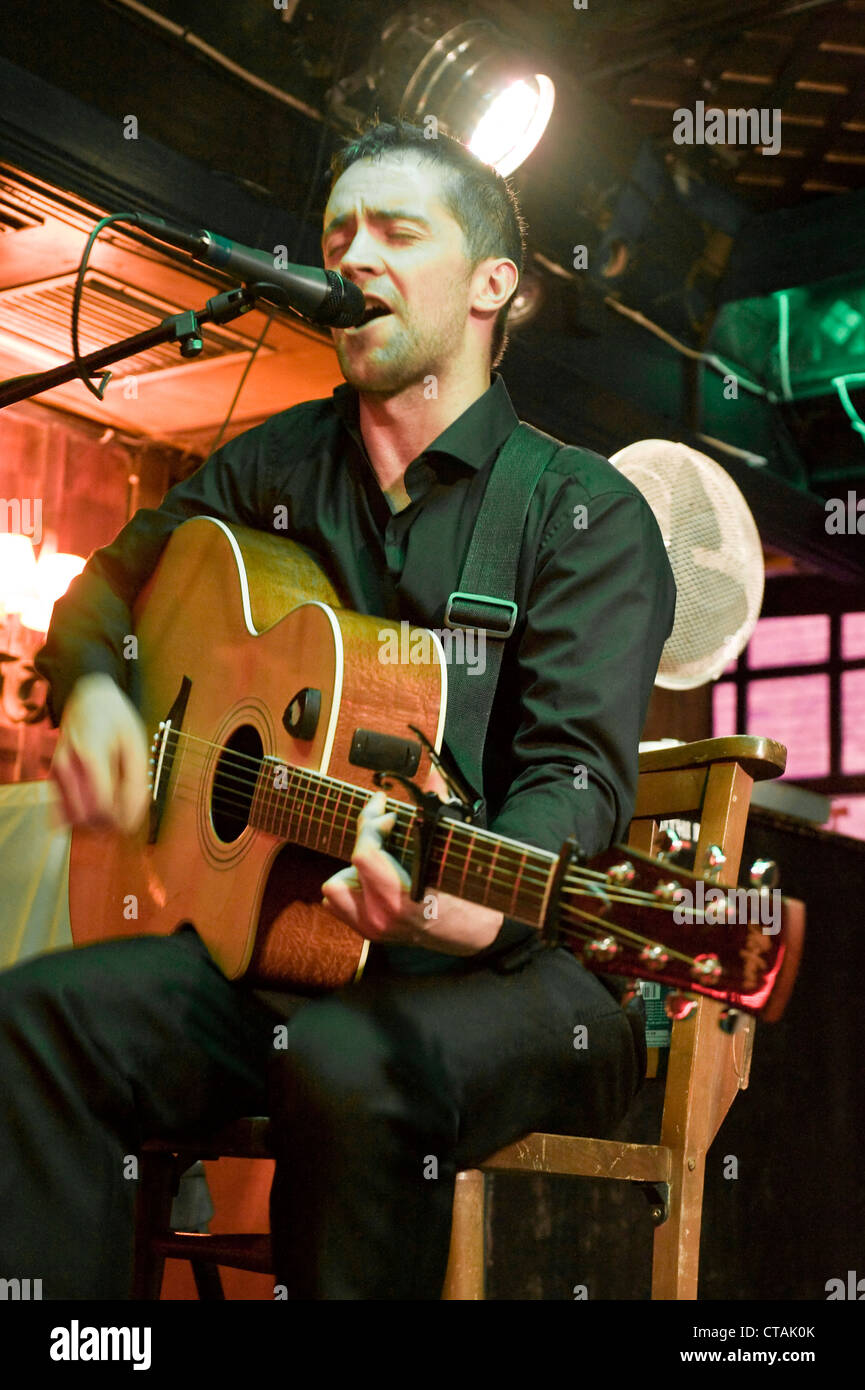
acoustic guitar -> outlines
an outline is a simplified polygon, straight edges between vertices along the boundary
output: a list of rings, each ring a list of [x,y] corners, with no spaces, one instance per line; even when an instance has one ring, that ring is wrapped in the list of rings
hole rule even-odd
[[[151,737],[150,814],[136,834],[79,827],[73,830],[69,882],[70,915],[74,944],[145,933],[167,934],[192,921],[226,977],[311,990],[336,988],[359,979],[370,945],[321,904],[321,883],[351,858],[360,812],[387,772],[402,778],[401,786],[426,787],[432,767],[430,748],[440,752],[447,699],[447,659],[437,634],[347,610],[318,561],[295,541],[198,516],[177,527],[134,607],[134,695]],[[801,944],[801,924],[791,919],[769,934],[752,921],[713,923],[709,912],[676,912],[683,890],[694,891],[695,876],[627,848],[613,847],[584,865],[450,816],[447,806],[427,835],[424,892],[442,891],[501,911],[572,947],[590,969],[631,978],[649,978],[753,1012],[765,1011],[771,996],[776,1017],[792,985]],[[415,863],[423,808],[417,801],[387,798],[397,820],[386,849],[408,869]],[[390,660],[394,650],[413,654],[407,662]]]

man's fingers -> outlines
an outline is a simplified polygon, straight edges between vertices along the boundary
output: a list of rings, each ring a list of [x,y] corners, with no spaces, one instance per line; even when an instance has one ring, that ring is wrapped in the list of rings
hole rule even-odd
[[[59,792],[63,815],[65,820],[68,825],[79,823],[84,819],[83,813],[74,778],[70,773],[65,761],[55,755],[51,767],[50,772]]]
[[[125,831],[132,831],[141,823],[147,804],[146,758],[133,742],[127,739],[112,747],[107,755],[83,757],[70,739],[63,748],[58,748],[52,767],[52,775],[59,789],[64,812],[68,823],[95,827],[116,826]]]
[[[359,897],[361,886],[356,871],[352,867],[336,872],[322,886],[322,895],[324,903],[340,918],[355,929],[359,929]]]
[[[105,774],[98,775],[92,765],[85,763],[73,747],[68,747],[65,763],[65,785],[76,814],[76,823],[91,824],[107,814],[106,793],[110,793],[110,784]]]
[[[146,812],[149,796],[147,785],[147,751],[142,740],[128,736],[120,740],[116,753],[116,771],[114,813],[117,822],[128,834],[139,828]]]
[[[386,812],[386,797],[384,792],[377,792],[366,804],[361,811],[358,822],[358,833],[351,862],[356,863],[361,859],[366,859],[383,849],[385,840],[396,823],[396,812]]]

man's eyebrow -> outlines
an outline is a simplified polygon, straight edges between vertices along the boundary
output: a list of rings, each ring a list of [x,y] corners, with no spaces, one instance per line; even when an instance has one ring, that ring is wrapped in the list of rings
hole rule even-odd
[[[374,222],[409,221],[429,230],[431,225],[428,219],[416,212],[404,209],[369,209],[367,215]],[[331,219],[322,234],[323,241],[332,231],[337,229],[352,218],[355,210],[350,210]]]

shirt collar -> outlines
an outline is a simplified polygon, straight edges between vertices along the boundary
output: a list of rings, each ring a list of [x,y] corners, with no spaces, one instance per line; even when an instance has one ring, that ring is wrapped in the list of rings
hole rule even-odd
[[[448,454],[478,471],[504,443],[519,422],[503,379],[498,372],[494,372],[488,389],[423,450],[426,456],[434,452]],[[345,381],[333,390],[334,410],[365,454],[359,423],[359,402],[357,390]]]

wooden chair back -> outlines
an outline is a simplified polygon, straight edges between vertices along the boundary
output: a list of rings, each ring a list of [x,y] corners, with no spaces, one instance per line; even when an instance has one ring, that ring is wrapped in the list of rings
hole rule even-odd
[[[450,1300],[484,1298],[484,1173],[492,1171],[558,1174],[650,1183],[658,1192],[652,1280],[652,1299],[696,1299],[705,1156],[738,1090],[748,1085],[755,1019],[742,1015],[735,1033],[724,1032],[720,1025],[723,1005],[702,997],[690,1016],[673,1022],[659,1145],[633,1144],[580,1137],[533,1134],[493,1155],[477,1169],[464,1171],[457,1179],[450,1259],[443,1297]],[[753,782],[780,776],[786,764],[786,748],[766,738],[740,736],[666,747],[640,754],[638,792],[627,843],[648,854],[658,854],[661,821],[677,819],[700,823],[694,872],[711,876],[720,885],[736,885]],[[650,1049],[648,1075],[657,1071],[657,1052]]]

